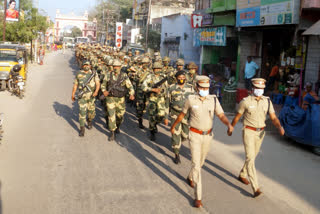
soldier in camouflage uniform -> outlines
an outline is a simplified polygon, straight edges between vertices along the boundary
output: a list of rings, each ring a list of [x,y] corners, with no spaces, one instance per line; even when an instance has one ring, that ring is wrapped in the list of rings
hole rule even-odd
[[[183,70],[184,62],[184,60],[182,59],[177,59],[176,64],[176,66],[177,68],[171,71],[168,75],[168,81],[169,85],[175,84],[176,83],[176,79],[175,76],[177,72]]]
[[[114,70],[106,75],[101,86],[101,88],[106,98],[106,102],[108,113],[108,123],[111,134],[108,141],[115,141],[115,133],[120,133],[120,126],[123,121],[124,117],[125,109],[125,96],[127,92],[130,94],[130,100],[134,100],[134,90],[132,85],[126,73],[121,72],[121,63],[119,60],[115,60],[113,64]]]
[[[168,99],[168,85],[167,81],[163,82],[160,86],[156,87],[154,85],[167,78],[162,72],[162,63],[156,62],[153,66],[153,73],[149,74],[143,82],[142,85],[142,90],[148,94],[148,99],[149,105],[148,103],[149,124],[149,128],[151,136],[150,138],[152,141],[156,141],[155,134],[157,131],[157,124],[164,120],[165,125],[168,125],[168,116],[169,112]]]
[[[186,82],[186,75],[184,71],[178,71],[176,74],[177,83],[169,87],[169,102],[171,121],[172,125],[181,112],[185,102],[189,95],[194,94],[194,87]],[[188,115],[186,115],[182,121],[175,127],[171,140],[173,151],[175,153],[175,157],[174,161],[176,164],[181,163],[179,153],[181,145],[181,142],[188,138],[189,131],[188,120]]]
[[[91,81],[87,84],[88,88],[82,88],[82,86],[90,77],[93,73],[90,69],[90,63],[86,61],[83,65],[83,70],[81,70],[76,76],[76,80],[75,78],[72,94],[72,101],[75,101],[75,94],[77,89],[82,90],[86,91],[85,92],[82,97],[78,100],[79,108],[79,117],[80,129],[79,136],[83,138],[85,131],[85,123],[87,115],[88,115],[88,120],[87,118],[88,125],[88,129],[92,129],[92,120],[94,119],[95,115],[95,98],[98,94],[98,92],[100,88],[100,82],[97,74],[93,77]],[[89,88],[90,90],[87,89]]]
[[[137,115],[139,126],[139,128],[144,129],[143,120],[143,113],[146,107],[146,104],[147,100],[146,95],[142,88],[142,84],[143,82],[151,72],[149,69],[149,65],[150,61],[148,57],[144,57],[141,62],[142,63],[141,68],[142,69],[137,68],[137,73],[135,77],[136,89],[137,87],[136,94],[136,99],[137,105],[136,109],[137,111]]]
[[[190,62],[187,67],[188,69],[188,71],[186,75],[187,83],[193,85],[194,89],[196,86],[196,82],[197,72],[196,72],[198,68],[198,67],[194,62]]]

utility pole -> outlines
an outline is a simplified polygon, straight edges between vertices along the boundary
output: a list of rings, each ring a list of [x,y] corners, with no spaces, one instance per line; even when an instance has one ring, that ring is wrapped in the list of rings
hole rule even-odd
[[[6,39],[6,14],[7,0],[4,0],[4,13],[3,28],[3,40],[5,43]]]
[[[149,28],[150,20],[151,6],[151,0],[149,0],[148,11],[147,19],[146,32],[146,40],[145,44],[146,42],[145,47],[147,52],[148,49],[148,36]]]
[[[108,37],[109,39],[108,35],[109,31],[108,33],[109,25],[109,9],[107,9],[107,25],[106,29],[107,27],[106,32],[106,43],[108,46]]]

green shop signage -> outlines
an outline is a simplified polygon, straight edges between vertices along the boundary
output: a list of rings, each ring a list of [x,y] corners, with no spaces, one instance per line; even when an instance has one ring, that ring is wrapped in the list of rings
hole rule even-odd
[[[193,42],[195,47],[204,46],[202,45],[213,46],[226,46],[226,27],[224,26],[225,27],[206,28],[200,28],[194,29],[194,40]]]

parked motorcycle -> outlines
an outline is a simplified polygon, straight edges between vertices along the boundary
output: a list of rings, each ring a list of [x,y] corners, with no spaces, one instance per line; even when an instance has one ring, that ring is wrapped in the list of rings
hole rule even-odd
[[[24,84],[23,78],[20,74],[19,76],[19,71],[21,70],[21,66],[18,64],[14,66],[13,67],[10,72],[10,78],[8,82],[8,86],[9,90],[12,94],[18,96],[21,100],[24,96],[24,88],[25,82]]]

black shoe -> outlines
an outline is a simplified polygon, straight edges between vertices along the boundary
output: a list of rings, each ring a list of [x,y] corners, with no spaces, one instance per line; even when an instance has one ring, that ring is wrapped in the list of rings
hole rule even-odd
[[[92,129],[93,125],[92,126],[92,121],[90,120],[86,121],[88,122],[88,128],[89,130]]]
[[[143,124],[143,119],[141,118],[139,118],[138,122],[139,120],[139,127],[140,129],[144,129],[145,128]]]
[[[150,134],[151,134],[150,139],[152,141],[156,141],[155,131],[151,131]]]
[[[175,156],[174,163],[177,164],[181,163],[180,157],[179,154],[175,154]]]
[[[115,139],[115,133],[116,132],[112,131],[108,139],[110,141],[114,141]]]
[[[108,130],[109,127],[108,122],[108,117],[106,117],[106,121],[105,126]]]
[[[84,137],[85,131],[85,127],[80,127],[79,135],[80,137]]]
[[[120,127],[118,127],[115,131],[116,134],[119,134],[120,132]]]

